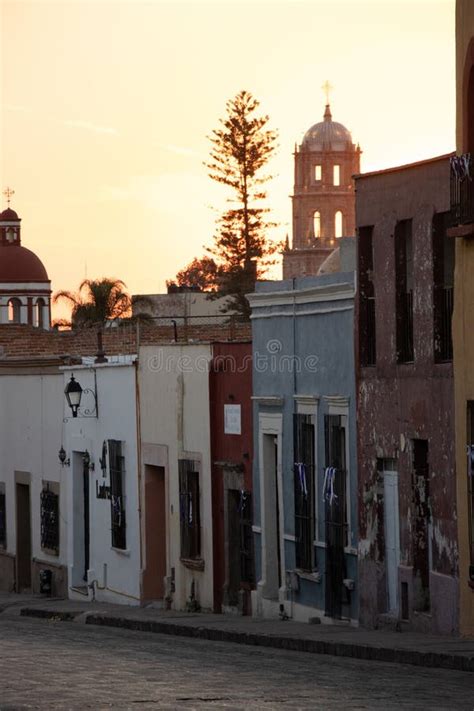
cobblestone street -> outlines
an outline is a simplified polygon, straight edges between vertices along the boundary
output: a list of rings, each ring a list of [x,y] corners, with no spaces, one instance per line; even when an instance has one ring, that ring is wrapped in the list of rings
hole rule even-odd
[[[33,620],[17,617],[0,617],[0,636],[2,647],[0,662],[0,711],[31,709],[207,709],[378,709],[452,709],[473,711],[473,676],[469,673],[430,669],[268,649],[88,626],[69,622]]]

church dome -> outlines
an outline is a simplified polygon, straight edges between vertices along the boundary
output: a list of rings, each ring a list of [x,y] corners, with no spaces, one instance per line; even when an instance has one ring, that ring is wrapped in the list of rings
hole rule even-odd
[[[45,267],[39,258],[30,250],[20,245],[0,245],[0,283],[7,283],[50,282]]]
[[[347,150],[348,146],[352,146],[352,137],[350,132],[345,126],[340,123],[333,121],[329,105],[327,103],[324,115],[324,120],[312,126],[305,134],[302,145],[310,150],[319,151],[326,150],[343,151]]]
[[[12,209],[8,207],[0,213],[0,222],[18,222],[21,220],[20,219],[17,213]]]

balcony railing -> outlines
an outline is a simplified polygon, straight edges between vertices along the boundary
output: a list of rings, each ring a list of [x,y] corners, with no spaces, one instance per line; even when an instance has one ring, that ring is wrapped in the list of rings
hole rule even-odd
[[[474,169],[473,160],[470,153],[459,156],[453,156],[450,160],[450,169],[451,213],[452,225],[462,225],[474,223]]]

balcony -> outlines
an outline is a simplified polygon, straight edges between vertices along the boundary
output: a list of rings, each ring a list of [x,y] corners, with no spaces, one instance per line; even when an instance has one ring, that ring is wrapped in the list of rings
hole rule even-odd
[[[474,225],[474,165],[470,153],[459,156],[451,156],[450,162],[451,223],[453,227],[469,225]],[[460,233],[459,236],[465,236]],[[453,233],[452,236],[458,236]]]

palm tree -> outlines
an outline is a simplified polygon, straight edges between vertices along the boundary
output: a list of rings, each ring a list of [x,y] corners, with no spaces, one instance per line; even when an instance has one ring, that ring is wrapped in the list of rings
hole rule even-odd
[[[72,308],[70,322],[71,327],[80,327],[96,325],[105,325],[106,322],[131,316],[131,298],[126,290],[126,285],[122,280],[110,278],[93,279],[86,279],[81,283],[77,292],[62,290],[55,293],[53,297],[53,302],[64,301],[70,304]],[[67,325],[64,321],[59,325]]]

